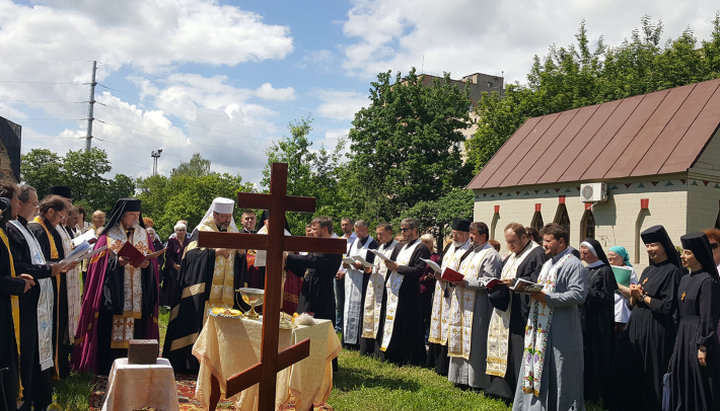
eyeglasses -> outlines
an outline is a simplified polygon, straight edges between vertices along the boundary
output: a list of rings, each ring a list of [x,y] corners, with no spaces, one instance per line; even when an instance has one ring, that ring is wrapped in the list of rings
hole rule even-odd
[[[710,247],[713,249],[717,249],[720,245],[719,243],[710,243]]]
[[[401,232],[405,232],[410,230],[410,228],[406,227],[401,227],[400,230]]]

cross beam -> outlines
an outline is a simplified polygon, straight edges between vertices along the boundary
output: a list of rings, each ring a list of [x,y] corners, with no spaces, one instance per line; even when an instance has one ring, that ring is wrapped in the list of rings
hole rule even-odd
[[[285,211],[315,212],[315,199],[311,197],[287,196],[287,178],[288,166],[284,163],[273,163],[271,169],[270,194],[246,193],[238,193],[238,204],[245,208],[269,209],[270,215],[267,235],[231,233],[199,232],[198,246],[216,248],[256,249],[267,250],[267,256],[263,310],[262,340],[261,361],[247,369],[229,378],[226,382],[226,397],[230,397],[256,383],[260,383],[258,410],[273,410],[275,406],[275,397],[277,378],[277,372],[309,356],[310,339],[306,339],[278,353],[278,346],[281,294],[282,266],[283,251],[327,252],[341,254],[346,251],[346,240],[284,236]],[[218,382],[213,379],[210,409],[215,409],[220,396]]]

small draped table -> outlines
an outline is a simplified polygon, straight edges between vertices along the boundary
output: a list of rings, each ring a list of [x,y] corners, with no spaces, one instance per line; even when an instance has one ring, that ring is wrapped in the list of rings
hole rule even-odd
[[[192,353],[200,363],[195,396],[207,410],[210,403],[211,392],[214,378],[221,393],[221,397],[225,398],[227,379],[260,362],[262,339],[262,321],[210,314],[207,319],[193,347]],[[316,320],[316,324],[311,326],[299,326],[293,329],[280,329],[278,349],[280,351],[310,337],[310,356],[277,373],[276,408],[293,407],[299,410],[311,409],[313,402],[325,403],[328,399],[332,386],[332,360],[337,357],[341,349],[340,342],[329,320]],[[256,384],[230,398],[241,410],[257,410],[258,404],[259,385]]]
[[[175,411],[179,409],[175,378],[172,366],[166,358],[158,358],[156,364],[128,364],[128,358],[124,357],[114,360],[108,379],[107,395],[102,410],[113,410],[122,411],[139,409],[149,407],[161,410]]]

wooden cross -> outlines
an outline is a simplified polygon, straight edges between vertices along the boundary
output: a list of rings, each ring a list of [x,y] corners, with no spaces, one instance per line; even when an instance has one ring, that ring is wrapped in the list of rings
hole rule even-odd
[[[284,235],[285,211],[308,212],[315,212],[315,197],[287,196],[287,163],[273,163],[271,169],[270,194],[248,193],[238,193],[238,204],[244,208],[269,209],[270,215],[270,222],[267,235],[237,233],[199,232],[198,247],[267,250],[264,300],[263,306],[262,342],[261,361],[249,368],[229,378],[226,382],[226,397],[229,397],[259,382],[259,410],[273,410],[275,406],[275,397],[277,378],[277,372],[309,356],[310,340],[306,339],[278,353],[278,349],[283,251],[331,252],[341,254],[346,251],[346,240],[289,236]],[[211,388],[210,409],[215,410],[220,396],[220,389],[218,381],[213,377]]]

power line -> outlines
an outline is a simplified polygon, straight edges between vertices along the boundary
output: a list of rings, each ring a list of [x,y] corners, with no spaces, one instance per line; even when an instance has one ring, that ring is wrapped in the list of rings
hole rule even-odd
[[[89,83],[66,82],[56,82],[34,81],[29,81],[7,80],[0,80],[0,83],[26,84],[40,84],[63,85],[74,85],[81,86],[89,84]]]

